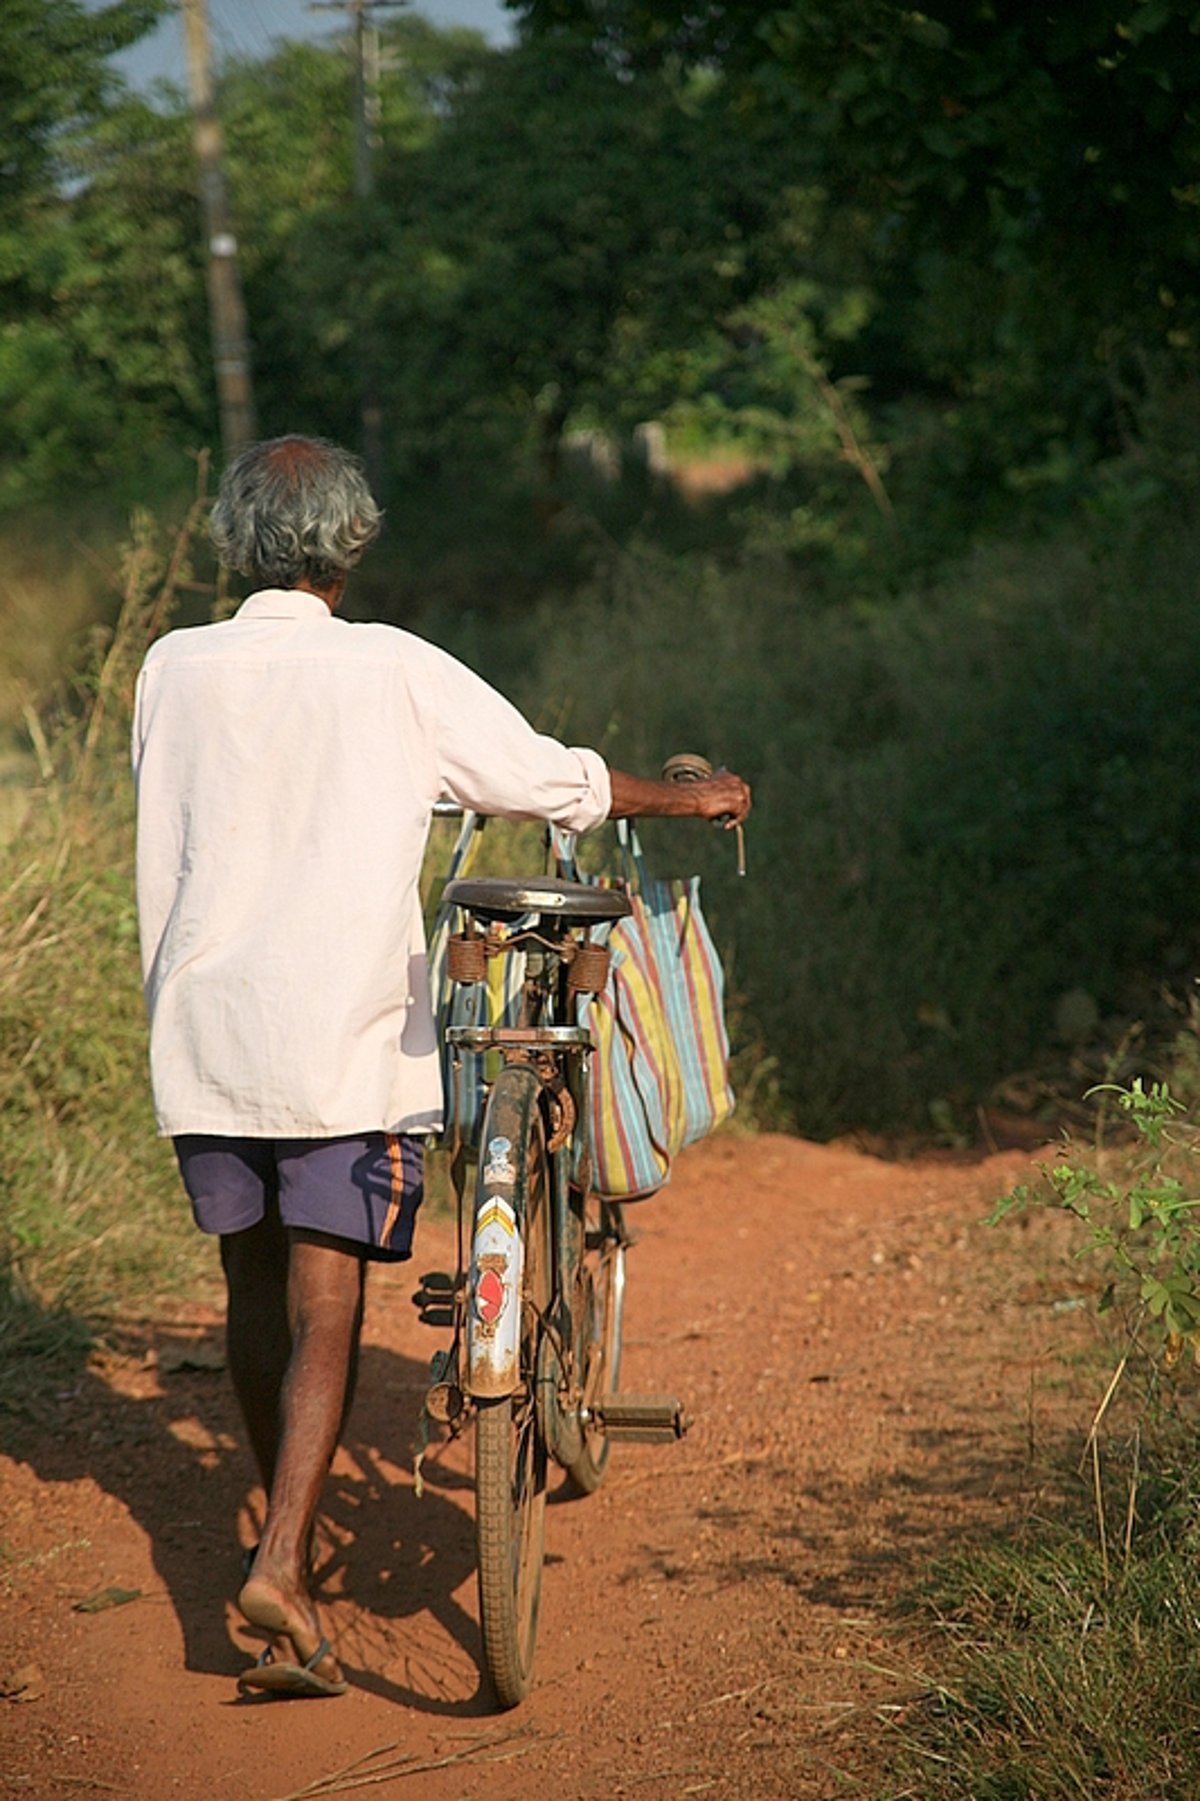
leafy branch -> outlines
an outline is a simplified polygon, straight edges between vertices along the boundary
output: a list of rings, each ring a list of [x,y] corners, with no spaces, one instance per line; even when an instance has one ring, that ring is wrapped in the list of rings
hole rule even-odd
[[[1081,1158],[1068,1158],[1042,1170],[1043,1191],[1020,1185],[997,1204],[988,1223],[995,1223],[1013,1211],[1036,1205],[1056,1207],[1076,1217],[1088,1233],[1081,1254],[1099,1254],[1108,1263],[1108,1278],[1099,1306],[1105,1312],[1122,1299],[1135,1299],[1142,1318],[1157,1328],[1166,1363],[1175,1363],[1188,1343],[1200,1363],[1200,1234],[1195,1223],[1200,1200],[1189,1181],[1200,1148],[1195,1129],[1186,1122],[1186,1110],[1162,1081],[1146,1086],[1136,1077],[1129,1087],[1100,1083],[1087,1096],[1112,1095],[1136,1132],[1136,1145],[1125,1159],[1121,1179],[1112,1180]]]

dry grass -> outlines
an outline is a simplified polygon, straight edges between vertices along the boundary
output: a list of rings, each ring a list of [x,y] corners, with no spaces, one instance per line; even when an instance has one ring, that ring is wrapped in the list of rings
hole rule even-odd
[[[7,769],[25,777],[22,797],[9,805],[0,853],[0,1141],[0,1345],[11,1376],[0,1397],[12,1399],[44,1358],[119,1313],[145,1312],[207,1279],[212,1255],[187,1222],[169,1148],[156,1138],[148,1091],[132,873],[133,801],[128,774],[128,742],[133,682],[146,646],[170,612],[202,504],[200,500],[170,540],[141,518],[120,563],[114,626],[92,630],[41,706],[24,697],[20,707],[27,748],[22,762],[11,752]]]

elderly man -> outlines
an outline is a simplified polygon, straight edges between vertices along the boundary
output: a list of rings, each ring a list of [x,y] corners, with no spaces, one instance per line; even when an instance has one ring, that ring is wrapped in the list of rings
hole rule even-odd
[[[138,800],[138,894],[153,1088],[160,1131],[172,1137],[198,1226],[218,1236],[228,1292],[228,1365],[268,1501],[264,1530],[238,1600],[243,1616],[272,1640],[241,1686],[278,1693],[340,1694],[346,1687],[308,1591],[308,1547],[319,1498],[353,1389],[367,1260],[407,1258],[422,1187],[421,1137],[440,1123],[441,1089],[417,887],[433,803],[444,796],[487,814],[547,820],[579,833],[612,816],[687,814],[739,822],[751,806],[748,786],[731,774],[680,787],[610,771],[598,754],[538,735],[498,693],[447,654],[398,628],[337,619],[347,576],[378,532],[380,515],[355,459],[321,440],[290,436],[250,447],[226,471],[211,523],[221,561],[250,578],[255,590],[231,620],[171,633],[152,647],[138,681],[133,751]]]

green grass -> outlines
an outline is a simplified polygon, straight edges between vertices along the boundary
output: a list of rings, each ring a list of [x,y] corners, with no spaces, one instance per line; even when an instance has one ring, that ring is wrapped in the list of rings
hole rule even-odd
[[[930,1801],[1173,1801],[1200,1792],[1200,1576],[1187,1534],[1135,1548],[1127,1566],[1107,1582],[1095,1536],[1086,1527],[1041,1522],[1014,1545],[978,1552],[934,1571],[921,1598],[918,1625],[924,1625],[928,1663],[939,1672],[901,1725],[902,1750],[892,1763],[889,1798]]]
[[[1104,1326],[1083,1352],[1059,1358],[1058,1385],[1079,1418],[1082,1459],[1041,1473],[1040,1503],[1012,1538],[943,1562],[926,1572],[909,1613],[937,1681],[922,1680],[922,1698],[904,1714],[888,1801],[1171,1801],[1200,1793],[1200,1552],[1197,1370],[1184,1341],[1192,1316],[1155,1318],[1145,1276],[1194,1281],[1190,1194],[1198,1147],[1190,1124],[1165,1096],[1134,1087],[1121,1096],[1139,1131],[1105,1151],[1106,1186],[1095,1186],[1095,1156],[1068,1144],[1056,1158],[1056,1180],[1042,1204],[1057,1206],[1072,1235],[1056,1239],[1074,1265],[1085,1250]]]

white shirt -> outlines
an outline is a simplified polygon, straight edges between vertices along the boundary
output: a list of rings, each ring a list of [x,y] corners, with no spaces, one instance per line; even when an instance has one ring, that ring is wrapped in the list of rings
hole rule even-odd
[[[441,1084],[425,957],[419,878],[433,803],[442,795],[490,815],[548,819],[581,832],[608,816],[609,772],[599,755],[538,735],[505,699],[445,652],[395,627],[341,621],[312,593],[268,590],[254,594],[229,621],[170,633],[151,648],[138,680],[132,745],[138,804],[137,884],[153,1092],[160,1131],[274,1138],[435,1129],[441,1120]]]

